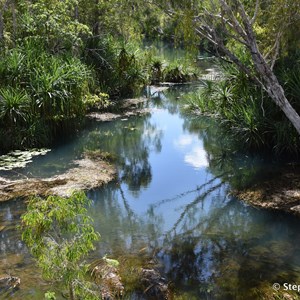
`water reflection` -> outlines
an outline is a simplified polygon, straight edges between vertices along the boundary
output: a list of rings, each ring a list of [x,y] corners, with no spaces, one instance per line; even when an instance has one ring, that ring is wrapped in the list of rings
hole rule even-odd
[[[157,129],[156,124],[150,121],[150,115],[144,115],[146,116],[135,117],[125,120],[118,120],[104,126],[97,127],[87,135],[83,143],[84,149],[93,150],[99,149],[103,151],[107,151],[114,154],[117,158],[117,162],[119,166],[119,177],[121,181],[126,183],[131,191],[137,193],[142,188],[146,188],[151,181],[152,176],[151,165],[149,162],[149,153],[152,152],[159,153],[162,147],[161,140],[163,134],[161,130]]]
[[[99,258],[106,254],[116,258],[129,254],[139,255],[142,248],[150,254],[160,259],[162,272],[172,284],[174,293],[184,299],[263,299],[265,290],[269,295],[273,282],[300,283],[300,260],[299,256],[300,240],[298,230],[300,223],[298,219],[283,214],[257,210],[246,205],[228,195],[229,188],[248,184],[257,178],[257,173],[266,166],[261,158],[255,158],[237,153],[228,139],[212,121],[207,118],[194,118],[181,112],[179,96],[188,87],[181,87],[157,93],[149,104],[154,110],[152,114],[99,124],[95,123],[68,146],[68,151],[56,149],[56,158],[80,156],[86,150],[99,150],[114,153],[117,157],[118,179],[104,188],[89,191],[88,196],[92,201],[92,206],[89,211],[97,231],[101,232],[101,239],[93,256]],[[14,228],[24,207],[18,201],[1,205],[1,226],[6,225],[5,230],[0,227],[1,239],[1,263],[10,265],[16,275],[20,274],[24,277],[28,290],[32,289],[38,279],[36,269],[30,260],[26,250]],[[23,257],[19,263],[11,255],[20,255]],[[33,281],[26,273],[34,272]],[[35,296],[30,299],[42,299]],[[55,155],[50,159],[55,161]]]
[[[161,225],[163,221],[161,217],[157,216],[149,218],[138,215],[130,206],[129,202],[125,197],[124,192],[119,185],[111,184],[106,187],[97,191],[93,191],[88,194],[89,198],[93,200],[90,210],[90,214],[95,221],[95,228],[101,233],[102,237],[99,246],[99,252],[98,253],[101,257],[106,254],[112,255],[115,257],[122,256],[128,253],[138,253],[143,248],[147,247],[150,252],[150,247],[155,247],[155,243],[157,239],[162,233]]]
[[[229,199],[220,207],[212,208],[209,215],[199,218],[199,222],[190,229],[168,234],[164,241],[165,248],[161,253],[161,258],[164,262],[165,270],[176,286],[180,286],[182,290],[191,290],[200,297],[209,296],[210,299],[260,299],[256,294],[260,287],[266,285],[271,288],[271,283],[284,281],[291,282],[299,282],[299,259],[296,258],[300,240],[292,226],[298,225],[298,220],[294,220],[288,224],[283,217],[272,213],[267,219],[265,214],[237,203],[235,199]],[[292,246],[290,237],[295,238],[298,247]]]
[[[208,166],[207,152],[204,150],[202,142],[197,137],[190,135],[184,134],[186,135],[181,135],[179,138],[174,141],[174,144],[185,153],[184,160],[184,161],[192,166],[197,169]]]
[[[236,147],[236,142],[224,132],[221,124],[211,119],[205,117],[201,118],[197,117],[185,118],[184,124],[184,128],[191,133],[197,135],[202,142],[205,151],[209,166],[210,172],[217,176],[221,174],[224,181],[229,182],[232,187],[237,189],[247,187],[269,176],[271,172],[280,167],[278,162],[272,162],[269,157],[260,156],[249,153],[243,153],[241,150],[241,146]]]

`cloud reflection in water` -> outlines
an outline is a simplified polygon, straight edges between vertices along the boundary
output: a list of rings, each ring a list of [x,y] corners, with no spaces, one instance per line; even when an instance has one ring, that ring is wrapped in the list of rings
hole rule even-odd
[[[198,169],[209,166],[208,165],[208,161],[206,151],[204,150],[202,142],[199,140],[197,136],[185,135],[180,135],[179,138],[174,141],[174,146],[184,152],[184,161],[196,169]]]

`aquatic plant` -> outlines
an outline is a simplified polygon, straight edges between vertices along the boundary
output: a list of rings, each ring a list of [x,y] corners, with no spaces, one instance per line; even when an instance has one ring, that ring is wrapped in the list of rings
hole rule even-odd
[[[24,168],[28,163],[32,162],[32,159],[34,156],[45,155],[50,151],[52,150],[49,149],[29,149],[31,150],[24,151],[18,150],[12,151],[5,155],[0,156],[0,170],[12,170],[16,168]]]

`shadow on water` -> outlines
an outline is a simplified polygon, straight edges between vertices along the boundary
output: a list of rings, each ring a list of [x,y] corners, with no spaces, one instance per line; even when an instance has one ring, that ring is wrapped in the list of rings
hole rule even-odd
[[[231,146],[227,138],[216,124],[207,118],[190,116],[181,110],[181,95],[194,87],[182,86],[162,92],[149,91],[153,96],[146,105],[154,109],[152,114],[104,123],[94,123],[69,144],[57,149],[43,159],[52,161],[81,155],[86,150],[98,150],[112,152],[117,158],[118,179],[104,187],[88,192],[88,197],[93,201],[89,213],[94,220],[95,229],[101,233],[101,239],[93,256],[99,258],[106,254],[122,261],[122,257],[129,255],[139,256],[142,249],[160,262],[160,270],[170,283],[174,299],[263,299],[263,291],[272,295],[272,283],[277,282],[300,283],[300,259],[298,255],[300,246],[300,238],[298,232],[300,221],[296,218],[284,214],[258,210],[248,206],[228,194],[230,188],[248,185],[258,180],[262,169],[266,169],[269,163],[262,158],[238,153]],[[24,277],[25,285],[14,296],[18,299],[42,299],[37,296],[40,291],[35,286],[39,274],[14,228],[25,205],[16,201],[0,205],[1,213],[1,262],[9,264],[17,276]],[[21,260],[15,263],[13,256],[20,256]],[[34,173],[32,165],[26,170]],[[3,267],[1,273],[8,272]],[[34,273],[34,281],[29,275]]]

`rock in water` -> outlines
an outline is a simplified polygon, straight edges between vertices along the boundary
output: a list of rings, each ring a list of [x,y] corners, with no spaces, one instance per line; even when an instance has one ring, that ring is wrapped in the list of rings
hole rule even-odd
[[[114,260],[103,258],[94,263],[91,267],[92,275],[96,283],[100,286],[101,292],[101,299],[107,300],[111,300],[118,299],[123,295],[124,287],[121,281],[121,279],[118,273],[118,269],[114,265],[109,262]]]
[[[147,297],[148,299],[163,300],[169,299],[169,296],[168,285],[166,281],[161,275],[158,270],[153,269],[149,269],[143,268],[141,271],[141,281],[144,287],[146,287],[144,291],[144,293]]]
[[[19,277],[11,276],[3,276],[5,277],[0,277],[0,292],[8,291],[9,290],[13,290],[19,287],[21,281]]]

